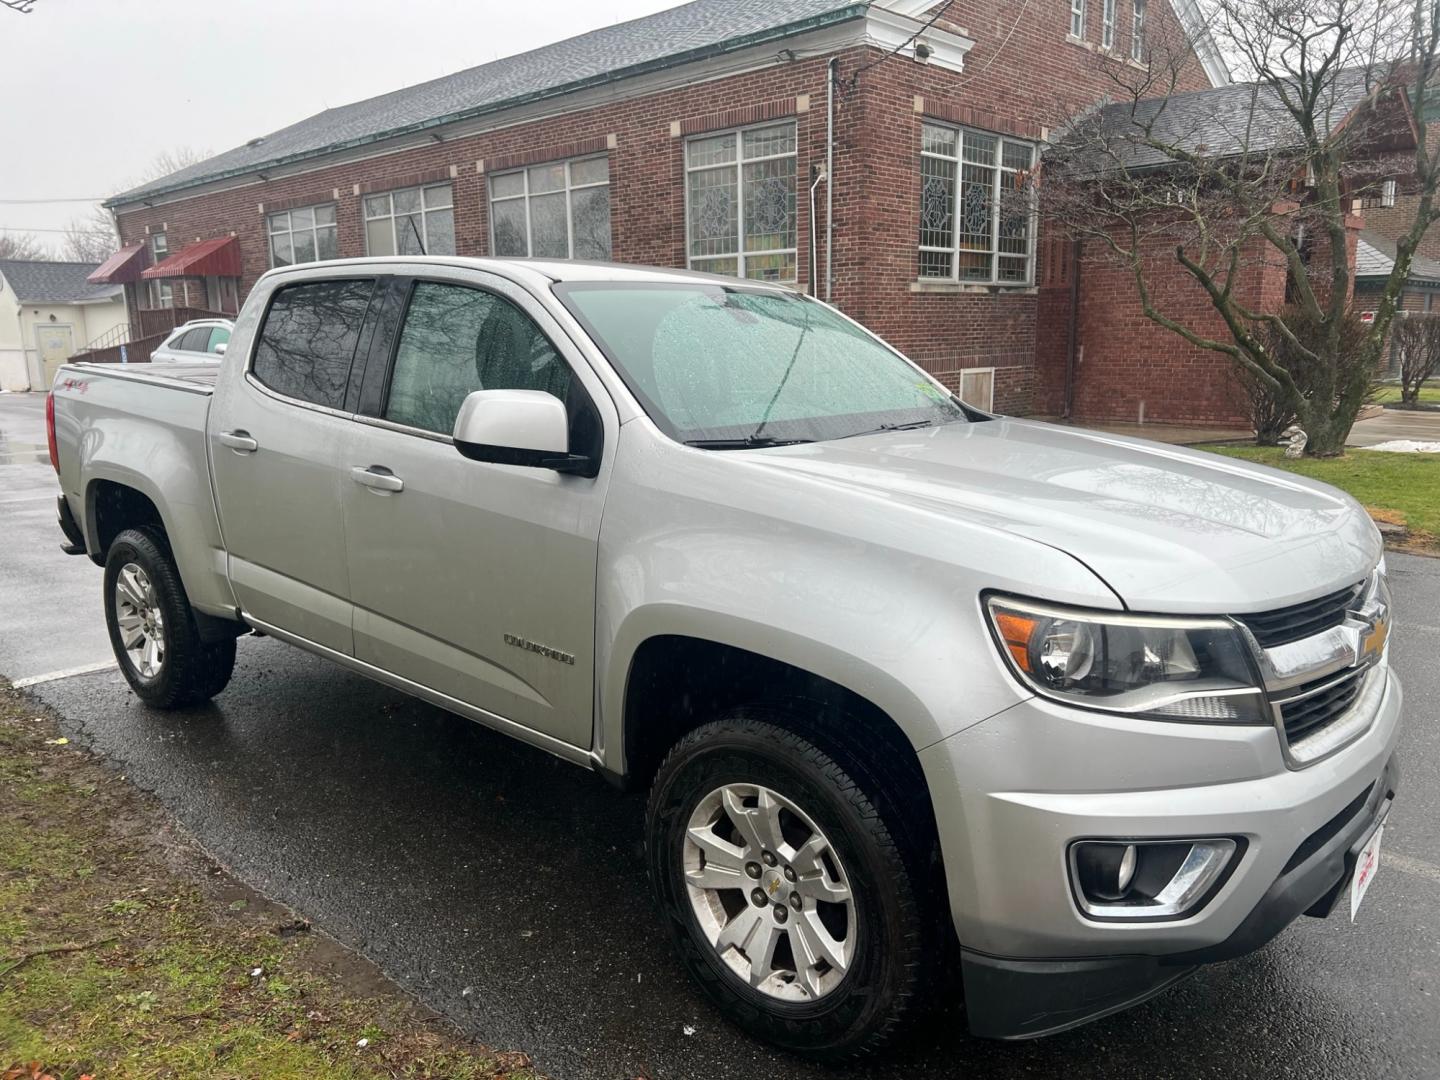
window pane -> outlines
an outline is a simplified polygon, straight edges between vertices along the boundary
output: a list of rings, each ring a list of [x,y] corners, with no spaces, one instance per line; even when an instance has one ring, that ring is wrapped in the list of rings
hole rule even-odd
[[[922,127],[922,151],[947,155],[952,157],[956,156],[958,137],[957,132],[953,129],[942,127],[925,123]]]
[[[253,372],[262,383],[287,396],[333,408],[342,407],[355,348],[363,324],[372,287],[371,281],[339,281],[301,284],[279,290],[273,299],[257,344]]]
[[[455,242],[453,218],[453,210],[447,209],[427,211],[425,215],[427,252],[432,255],[455,255]]]
[[[302,208],[291,211],[291,228],[297,231],[301,229],[310,230],[314,225],[314,208]]]
[[[271,233],[288,231],[289,227],[289,212],[283,212],[281,213],[273,214],[269,216],[269,229]]]
[[[795,152],[795,126],[789,123],[780,126],[744,131],[743,136],[743,152],[746,159]]]
[[[1032,160],[1032,147],[1027,144],[1011,142],[1007,140],[1003,145],[1002,165],[1008,169],[1029,170]]]
[[[294,259],[296,263],[314,262],[316,258],[316,253],[314,233],[310,230],[293,233]]]
[[[998,140],[995,136],[980,134],[966,129],[963,140],[963,152],[965,161],[980,164],[994,164]]]
[[[565,400],[571,373],[533,322],[520,310],[496,295],[456,286],[422,283],[414,291],[400,339],[385,416],[396,422],[448,434],[467,394],[482,389],[529,389],[549,392]]]
[[[792,252],[769,255],[747,255],[745,262],[745,276],[751,279],[769,281],[793,281],[796,273],[795,263],[796,255]]]
[[[736,136],[732,133],[714,137],[693,140],[687,143],[687,160],[690,167],[700,167],[735,161]]]
[[[571,185],[577,185],[608,182],[608,159],[601,157],[571,163]]]
[[[210,330],[207,326],[188,330],[175,347],[182,351],[197,352],[205,352],[209,341]]]
[[[1007,257],[1002,255],[999,260],[999,280],[1006,282],[1023,283],[1029,280],[1028,259]]]
[[[493,203],[491,207],[494,243],[493,255],[500,256],[524,257],[528,254],[526,242],[525,225],[525,201],[519,199]]]
[[[992,169],[968,165],[963,166],[960,208],[959,248],[966,250],[990,251],[992,244],[992,230],[993,195],[992,191],[993,175]]]
[[[710,273],[734,276],[738,276],[738,261],[736,257],[714,259],[693,259],[690,265],[692,269],[698,272]]]
[[[749,252],[795,247],[795,199],[794,158],[785,157],[744,166],[745,250]]]
[[[367,254],[376,255],[386,256],[395,254],[393,223],[389,218],[370,221],[367,225]]]
[[[423,194],[425,209],[448,208],[452,206],[452,196],[450,184],[440,184],[431,186],[425,188]]]
[[[272,236],[272,265],[277,267],[291,265],[294,261],[291,237],[288,233]]]
[[[390,212],[390,196],[387,194],[367,197],[364,204],[367,218],[387,216]]]
[[[334,259],[338,257],[337,230],[333,225],[329,227],[317,230],[318,258],[322,260]]]
[[[735,170],[731,168],[691,172],[688,178],[688,211],[690,234],[690,255],[700,257],[734,253],[738,249],[737,180]]]
[[[566,195],[562,193],[530,198],[530,219],[532,255],[537,258],[568,258],[568,248],[566,214]]]
[[[573,257],[577,259],[609,260],[611,256],[611,226],[609,190],[608,186],[598,186],[572,192],[573,244]]]
[[[409,213],[419,210],[421,206],[421,195],[419,189],[407,189],[391,193],[395,214]]]
[[[425,254],[423,239],[421,215],[417,213],[395,217],[394,222],[396,244],[400,255],[416,255]]]
[[[531,194],[560,191],[565,187],[565,167],[563,163],[533,167],[528,170],[529,180],[529,190]]]
[[[922,156],[921,163],[920,245],[926,247],[951,247],[954,243],[954,218],[956,162]]]
[[[317,226],[334,225],[336,220],[336,208],[334,204],[326,204],[314,208],[315,220]]]
[[[952,274],[952,255],[948,252],[920,251],[919,273],[922,278],[934,277],[949,278]]]
[[[524,175],[521,171],[497,175],[491,178],[491,186],[492,198],[502,198],[522,195],[524,191]]]
[[[228,345],[231,334],[231,330],[224,327],[215,327],[211,329],[209,339],[206,348],[207,352],[214,353],[219,345],[224,344]]]

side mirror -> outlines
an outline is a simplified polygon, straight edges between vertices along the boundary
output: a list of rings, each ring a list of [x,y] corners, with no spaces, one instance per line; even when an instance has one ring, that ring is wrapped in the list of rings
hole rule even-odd
[[[226,353],[227,347],[227,342],[221,342],[216,344],[213,351],[217,355],[222,356]]]
[[[598,471],[598,463],[588,456],[569,453],[569,422],[565,406],[559,399],[544,391],[524,390],[483,390],[470,393],[461,405],[453,430],[453,440],[458,451],[469,459],[498,464],[548,469],[563,473],[594,477]]]

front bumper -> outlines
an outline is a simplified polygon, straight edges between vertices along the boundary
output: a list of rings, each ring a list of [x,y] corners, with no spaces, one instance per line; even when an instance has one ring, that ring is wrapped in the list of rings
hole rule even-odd
[[[1028,700],[921,753],[936,811],[973,1032],[985,1036],[1019,1038],[1054,1033],[1142,1001],[1207,962],[1240,955],[1262,946],[1304,911],[1324,916],[1344,889],[1356,852],[1390,804],[1397,778],[1394,756],[1402,701],[1400,685],[1390,670],[1370,730],[1339,753],[1304,770],[1287,769],[1274,729],[1118,719]],[[1072,840],[1089,837],[1172,837],[1223,835],[1246,840],[1238,864],[1212,899],[1188,918],[1163,922],[1102,922],[1084,918],[1074,902],[1064,855]]]

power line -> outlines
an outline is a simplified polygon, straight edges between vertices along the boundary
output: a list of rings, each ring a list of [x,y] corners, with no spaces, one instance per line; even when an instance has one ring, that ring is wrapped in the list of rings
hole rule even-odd
[[[955,0],[946,0],[930,19],[926,22],[907,39],[896,47],[877,59],[859,67],[850,77],[848,81],[852,89],[857,85],[860,75],[892,58],[931,28],[948,10]]]

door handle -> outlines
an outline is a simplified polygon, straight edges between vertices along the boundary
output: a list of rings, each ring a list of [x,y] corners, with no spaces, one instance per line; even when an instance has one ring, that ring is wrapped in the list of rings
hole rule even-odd
[[[239,453],[254,453],[258,448],[258,442],[250,436],[248,432],[242,429],[238,429],[233,431],[221,432],[217,434],[217,440],[223,445]]]
[[[382,466],[363,467],[357,466],[351,469],[352,479],[358,484],[383,493],[393,493],[403,491],[404,481]]]

